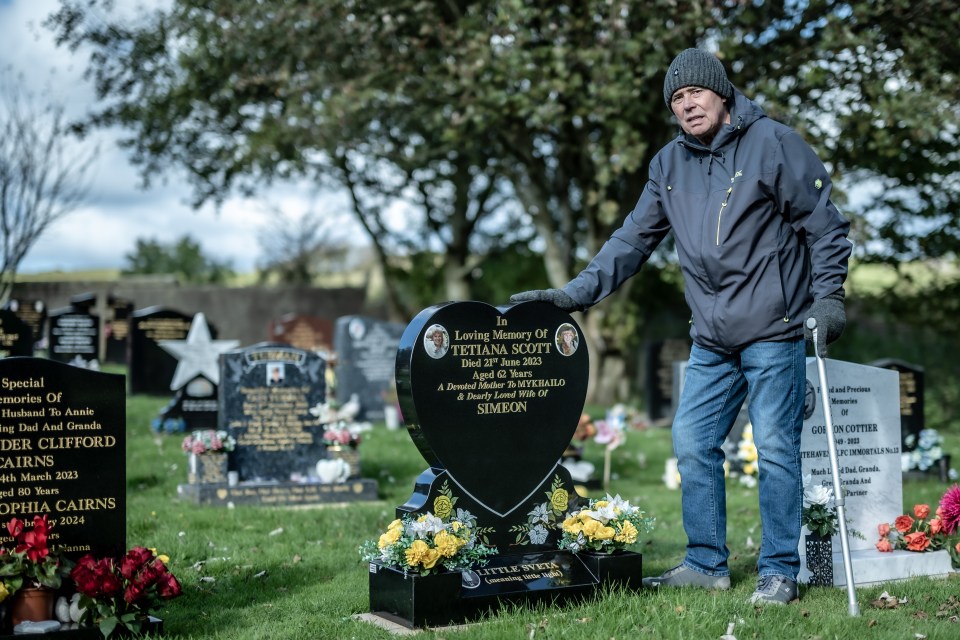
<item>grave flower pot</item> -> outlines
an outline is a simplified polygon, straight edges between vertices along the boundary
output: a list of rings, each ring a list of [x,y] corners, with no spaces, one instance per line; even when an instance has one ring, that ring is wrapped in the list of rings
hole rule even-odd
[[[823,536],[815,532],[811,532],[805,536],[805,555],[807,567],[811,574],[808,584],[812,586],[834,586],[833,565],[832,536]]]
[[[32,621],[36,622],[55,619],[53,612],[56,594],[54,590],[44,587],[37,588],[27,587],[16,592],[12,599],[10,606],[10,614],[12,627],[25,621]]]
[[[188,480],[190,484],[206,484],[227,483],[228,455],[215,453],[205,454],[197,454],[191,453],[189,457],[189,463]]]
[[[350,473],[349,478],[356,478],[360,477],[360,458],[358,448],[351,445],[327,445],[327,457],[331,459],[342,459],[350,466]]]
[[[445,625],[462,621],[463,617],[459,609],[462,576],[460,571],[445,571],[425,576],[410,572],[405,574],[400,570],[385,566],[378,561],[369,564],[369,586],[370,612],[388,618],[410,628]]]

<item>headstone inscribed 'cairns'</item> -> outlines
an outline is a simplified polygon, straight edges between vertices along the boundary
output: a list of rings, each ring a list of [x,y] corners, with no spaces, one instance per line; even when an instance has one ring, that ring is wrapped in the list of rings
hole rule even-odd
[[[165,394],[170,391],[170,385],[178,364],[176,358],[160,347],[159,340],[184,340],[188,334],[193,316],[171,309],[159,307],[151,307],[133,312],[130,327],[130,343],[128,370],[129,393]],[[217,333],[211,329],[211,333],[214,337]]]
[[[242,481],[290,480],[292,475],[307,476],[326,455],[326,447],[322,440],[323,428],[309,410],[326,400],[325,361],[316,353],[278,344],[263,343],[221,355],[220,428],[226,430],[236,439],[237,445],[232,455]]]
[[[79,364],[86,366],[98,360],[100,320],[85,308],[70,306],[51,311],[48,318],[48,356],[51,360]]]
[[[15,356],[32,356],[34,347],[33,330],[11,310],[0,310],[0,358]]]
[[[337,358],[336,377],[337,383],[336,390],[337,400],[342,404],[356,397],[361,407],[357,420],[377,421],[384,419],[384,409],[389,388],[394,384],[394,373],[397,349],[405,326],[397,323],[389,323],[359,316],[344,316],[336,321],[334,336],[334,347]]]
[[[40,358],[7,358],[0,361],[0,512],[4,521],[12,517],[29,520],[34,515],[48,515],[51,525],[50,542],[75,558],[87,552],[105,556],[119,556],[126,550],[125,390],[123,376],[96,372]]]

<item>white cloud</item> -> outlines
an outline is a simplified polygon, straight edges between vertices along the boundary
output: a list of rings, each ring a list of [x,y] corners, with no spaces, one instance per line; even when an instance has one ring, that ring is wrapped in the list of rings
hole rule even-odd
[[[49,228],[21,263],[21,273],[122,267],[138,238],[154,238],[161,242],[173,242],[187,233],[201,243],[205,254],[219,260],[230,260],[239,272],[251,271],[260,256],[259,236],[280,210],[286,216],[298,217],[312,208],[347,219],[345,199],[326,193],[316,195],[310,184],[286,185],[267,190],[256,199],[231,198],[217,212],[210,206],[194,211],[187,202],[191,190],[182,176],[172,173],[155,181],[155,186],[142,191],[137,170],[114,142],[115,133],[98,132],[100,152],[91,173],[91,190],[84,206],[66,216]],[[56,47],[52,34],[41,22],[58,8],[58,0],[0,0],[0,41],[3,45],[0,64],[22,74],[32,94],[64,105],[69,115],[80,116],[91,106],[94,91],[82,77],[87,55]],[[359,229],[352,237],[360,237]]]

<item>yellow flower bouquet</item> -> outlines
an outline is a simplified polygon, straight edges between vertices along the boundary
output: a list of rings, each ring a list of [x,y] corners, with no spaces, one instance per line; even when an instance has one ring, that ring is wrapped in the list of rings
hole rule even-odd
[[[574,552],[589,551],[608,553],[621,550],[637,541],[640,534],[652,531],[655,520],[637,507],[622,499],[619,495],[612,497],[608,493],[603,500],[591,500],[586,508],[572,513],[563,521],[560,548]]]
[[[497,549],[480,543],[475,536],[472,519],[442,518],[428,512],[417,517],[406,515],[391,522],[377,541],[369,540],[360,545],[360,554],[364,561],[379,561],[382,565],[406,572],[414,572],[424,576],[444,570],[461,571],[486,564],[486,557],[497,553]]]

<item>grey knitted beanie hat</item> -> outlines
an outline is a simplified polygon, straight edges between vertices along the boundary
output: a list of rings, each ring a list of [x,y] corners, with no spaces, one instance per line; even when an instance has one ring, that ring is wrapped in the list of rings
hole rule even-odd
[[[665,102],[669,109],[672,95],[679,89],[691,86],[696,86],[710,89],[722,97],[730,99],[733,95],[733,87],[728,78],[723,65],[717,57],[705,51],[694,48],[689,48],[677,55],[669,66],[665,79],[663,93]]]

